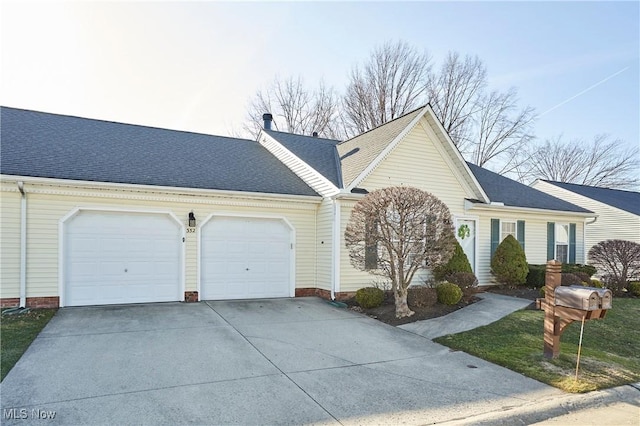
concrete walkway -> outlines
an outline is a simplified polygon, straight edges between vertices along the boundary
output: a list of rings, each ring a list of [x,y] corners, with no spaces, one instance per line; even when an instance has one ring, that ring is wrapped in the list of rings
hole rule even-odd
[[[445,316],[398,326],[400,328],[430,339],[450,334],[454,334],[474,329],[481,326],[487,325],[500,319],[516,311],[526,307],[532,303],[530,300],[517,298],[491,293],[481,293],[477,295],[482,300]]]

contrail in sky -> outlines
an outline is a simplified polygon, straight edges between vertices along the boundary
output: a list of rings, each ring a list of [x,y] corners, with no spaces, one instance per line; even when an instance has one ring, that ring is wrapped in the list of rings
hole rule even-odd
[[[629,69],[629,66],[624,68],[607,77],[585,89],[573,96],[563,101],[538,115],[537,118],[541,117],[580,96],[609,80],[614,77]]]

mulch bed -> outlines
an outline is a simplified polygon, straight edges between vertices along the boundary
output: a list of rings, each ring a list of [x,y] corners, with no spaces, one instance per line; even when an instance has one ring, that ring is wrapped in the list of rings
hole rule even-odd
[[[470,305],[481,299],[476,297],[477,289],[466,290],[461,301],[455,305],[445,305],[437,302],[437,296],[434,288],[422,287],[413,287],[409,289],[408,302],[410,309],[415,312],[412,316],[400,319],[395,317],[395,303],[393,295],[390,291],[385,292],[385,300],[380,307],[369,309],[363,309],[357,304],[354,298],[344,301],[350,309],[364,314],[387,324],[395,326],[443,316]],[[521,287],[512,288],[500,286],[495,286],[484,290],[488,292],[531,300],[532,302],[528,309],[535,309],[535,300],[541,297],[539,289],[533,289]]]
[[[443,316],[469,305],[479,300],[476,296],[474,290],[466,291],[461,301],[455,305],[445,305],[437,302],[437,296],[434,288],[422,287],[413,287],[409,289],[408,300],[408,304],[414,315],[400,319],[396,318],[395,313],[395,304],[394,297],[391,291],[385,292],[385,300],[382,305],[376,308],[368,309],[361,308],[356,302],[354,298],[345,301],[349,308],[390,325],[396,326],[422,320]]]

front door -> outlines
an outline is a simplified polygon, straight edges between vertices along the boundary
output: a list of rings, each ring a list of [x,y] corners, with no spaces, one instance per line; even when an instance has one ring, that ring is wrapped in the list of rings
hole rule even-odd
[[[476,272],[476,240],[477,236],[476,229],[476,219],[457,219],[456,232],[456,237],[467,257],[474,273]]]

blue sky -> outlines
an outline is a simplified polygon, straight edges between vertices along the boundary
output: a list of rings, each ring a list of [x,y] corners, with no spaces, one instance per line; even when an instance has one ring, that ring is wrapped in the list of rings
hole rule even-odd
[[[302,75],[311,86],[321,79],[340,90],[345,86],[351,66],[366,59],[374,47],[388,40],[404,40],[420,49],[427,49],[437,64],[449,50],[477,55],[486,63],[491,87],[505,90],[513,86],[519,90],[520,104],[533,106],[540,115],[534,128],[539,141],[562,134],[567,138],[591,138],[598,133],[608,133],[634,147],[640,143],[640,2],[232,2],[2,2],[2,72],[0,101],[3,105],[72,115],[199,132],[226,135],[240,129],[250,97],[277,76]]]

